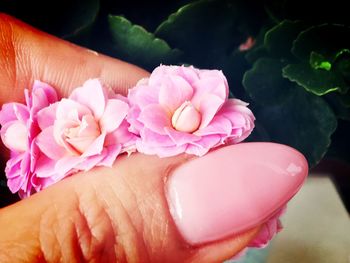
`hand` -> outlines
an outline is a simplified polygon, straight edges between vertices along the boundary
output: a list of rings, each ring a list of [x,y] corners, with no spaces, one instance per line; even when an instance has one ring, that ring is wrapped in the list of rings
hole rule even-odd
[[[139,154],[118,157],[113,168],[96,168],[89,172],[77,174],[60,182],[45,190],[0,211],[0,262],[35,262],[48,261],[79,262],[84,261],[95,262],[220,262],[232,257],[248,245],[258,232],[263,221],[258,211],[255,218],[261,218],[244,231],[230,232],[227,227],[231,225],[239,215],[227,210],[227,217],[218,219],[214,225],[206,217],[199,220],[182,222],[181,218],[174,216],[175,211],[179,214],[174,194],[179,193],[186,196],[189,200],[183,204],[188,210],[194,194],[191,190],[186,193],[178,188],[188,186],[195,190],[198,185],[203,198],[202,212],[209,215],[215,202],[224,201],[232,197],[219,192],[210,192],[212,187],[207,183],[198,183],[198,174],[209,181],[215,174],[209,174],[209,168],[230,165],[240,166],[240,159],[232,160],[229,157],[237,152],[235,148],[225,147],[198,159],[186,155],[160,159],[156,157]],[[63,96],[68,95],[73,88],[82,84],[86,79],[99,77],[104,84],[111,87],[117,92],[123,94],[141,78],[148,76],[147,72],[135,66],[74,45],[39,31],[6,15],[0,15],[0,80],[1,86],[0,103],[23,100],[23,89],[30,86],[37,79],[49,83]],[[264,208],[271,208],[281,201],[282,197],[276,196],[277,201],[264,203]],[[230,170],[222,169],[223,177],[231,175]],[[196,218],[196,208],[194,204],[192,213]],[[194,237],[193,227],[199,228]],[[182,173],[188,173],[188,177],[182,177]],[[221,187],[219,181],[216,186]]]

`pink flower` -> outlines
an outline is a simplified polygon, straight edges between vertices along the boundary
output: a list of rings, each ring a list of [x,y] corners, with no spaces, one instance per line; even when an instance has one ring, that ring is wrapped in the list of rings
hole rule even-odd
[[[256,41],[255,40],[253,37],[249,36],[244,43],[240,44],[239,48],[238,46],[239,51],[246,51],[250,49],[254,46]]]
[[[36,162],[39,155],[39,152],[35,142],[36,137],[40,130],[37,123],[37,114],[39,110],[57,101],[57,95],[54,89],[48,85],[39,81],[35,81],[32,90],[31,97],[29,91],[25,89],[25,96],[26,104],[16,103],[12,103],[4,104],[0,112],[1,138],[6,147],[10,149],[11,153],[11,158],[7,161],[5,171],[8,181],[8,187],[13,193],[18,192],[22,198],[28,196],[33,192],[39,190],[46,185],[50,183],[50,179],[45,179],[38,178],[35,172]]]
[[[159,66],[154,70],[149,78],[140,80],[134,88],[129,91],[128,97],[131,105],[128,120],[131,125],[130,130],[140,136],[135,145],[138,151],[147,154],[156,154],[160,157],[173,156],[184,152],[201,156],[208,152],[211,148],[227,143],[237,143],[245,139],[251,132],[254,127],[254,114],[246,107],[248,103],[235,99],[228,99],[229,90],[226,78],[220,70],[200,70],[193,67],[177,66]]]
[[[74,90],[70,96],[48,107],[41,110],[38,114],[38,124],[42,131],[38,136],[37,140],[37,144],[41,151],[44,155],[38,160],[37,171],[38,176],[43,177],[51,177],[54,181],[58,181],[67,176],[81,170],[86,171],[96,166],[111,166],[120,153],[131,150],[127,147],[132,146],[134,137],[128,130],[129,125],[125,120],[129,107],[125,98],[105,89],[97,79],[93,79],[85,82],[83,86]]]
[[[255,248],[262,248],[266,247],[269,243],[269,241],[273,239],[275,235],[283,229],[282,225],[280,221],[280,217],[285,213],[287,207],[285,206],[284,206],[275,213],[261,228],[254,240],[252,240],[248,247]]]
[[[242,250],[237,254],[233,257],[231,258],[232,262],[240,259],[245,256],[249,248],[250,249],[261,249],[266,247],[269,243],[275,236],[278,233],[283,229],[282,223],[280,222],[280,218],[285,212],[287,208],[286,204],[285,206],[278,210],[268,221],[263,224],[260,230],[256,236],[250,243],[247,247]]]

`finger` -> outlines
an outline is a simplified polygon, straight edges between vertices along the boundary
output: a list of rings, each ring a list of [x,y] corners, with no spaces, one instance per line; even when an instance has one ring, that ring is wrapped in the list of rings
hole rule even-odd
[[[100,78],[104,84],[113,88],[119,93],[125,94],[128,88],[132,86],[140,79],[148,75],[147,72],[140,68],[122,61],[105,56],[93,51],[75,45],[40,31],[22,22],[4,14],[0,14],[0,69],[1,93],[0,100],[0,104],[10,101],[16,101],[23,96],[23,88],[29,88],[35,79],[37,79],[50,84],[57,89],[62,96],[67,96],[72,89],[79,86],[86,80],[90,78]]]
[[[113,168],[100,168],[88,173],[75,175],[9,208],[4,209],[0,215],[0,225],[7,223],[18,226],[4,229],[0,239],[0,251],[10,251],[13,260],[13,254],[20,259],[34,260],[39,256],[48,261],[78,262],[82,260],[104,262],[220,262],[231,257],[248,245],[258,232],[260,226],[295,194],[304,180],[307,172],[307,166],[303,155],[288,147],[274,144],[257,144],[249,143],[225,147],[214,151],[203,157],[193,159],[184,155],[176,157],[160,159],[154,156],[136,154],[118,159]],[[23,247],[13,246],[20,239]],[[289,169],[291,162],[295,169]]]

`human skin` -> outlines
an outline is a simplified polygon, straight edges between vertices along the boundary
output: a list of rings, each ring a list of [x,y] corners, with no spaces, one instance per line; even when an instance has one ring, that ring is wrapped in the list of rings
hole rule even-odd
[[[134,154],[129,157],[121,156],[112,168],[98,168],[86,173],[81,173],[66,179],[31,197],[0,210],[0,262],[84,262],[220,262],[233,256],[246,247],[258,232],[259,226],[243,233],[210,243],[191,246],[186,243],[179,233],[170,214],[164,191],[165,179],[174,168],[192,158],[186,155],[160,159],[158,157]],[[23,89],[31,86],[34,80],[38,79],[55,87],[61,96],[66,96],[75,87],[80,86],[87,78],[97,78],[117,92],[125,95],[128,88],[132,87],[140,78],[148,76],[148,72],[135,66],[74,45],[39,31],[5,14],[0,14],[0,100],[0,105],[7,102],[24,100]]]

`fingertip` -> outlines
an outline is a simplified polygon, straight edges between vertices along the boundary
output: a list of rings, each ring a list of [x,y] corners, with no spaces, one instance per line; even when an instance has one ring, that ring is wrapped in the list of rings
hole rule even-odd
[[[1,103],[16,100],[16,101],[23,100],[23,88],[30,88],[35,80],[40,80],[49,84],[56,88],[60,96],[67,96],[75,88],[82,85],[87,79],[98,78],[107,86],[112,88],[117,92],[126,96],[127,89],[133,86],[141,78],[148,76],[148,72],[136,66],[120,60],[103,55],[91,50],[81,47],[38,30],[25,23],[5,14],[0,14],[0,56],[1,66],[4,70],[0,72],[1,90]]]

